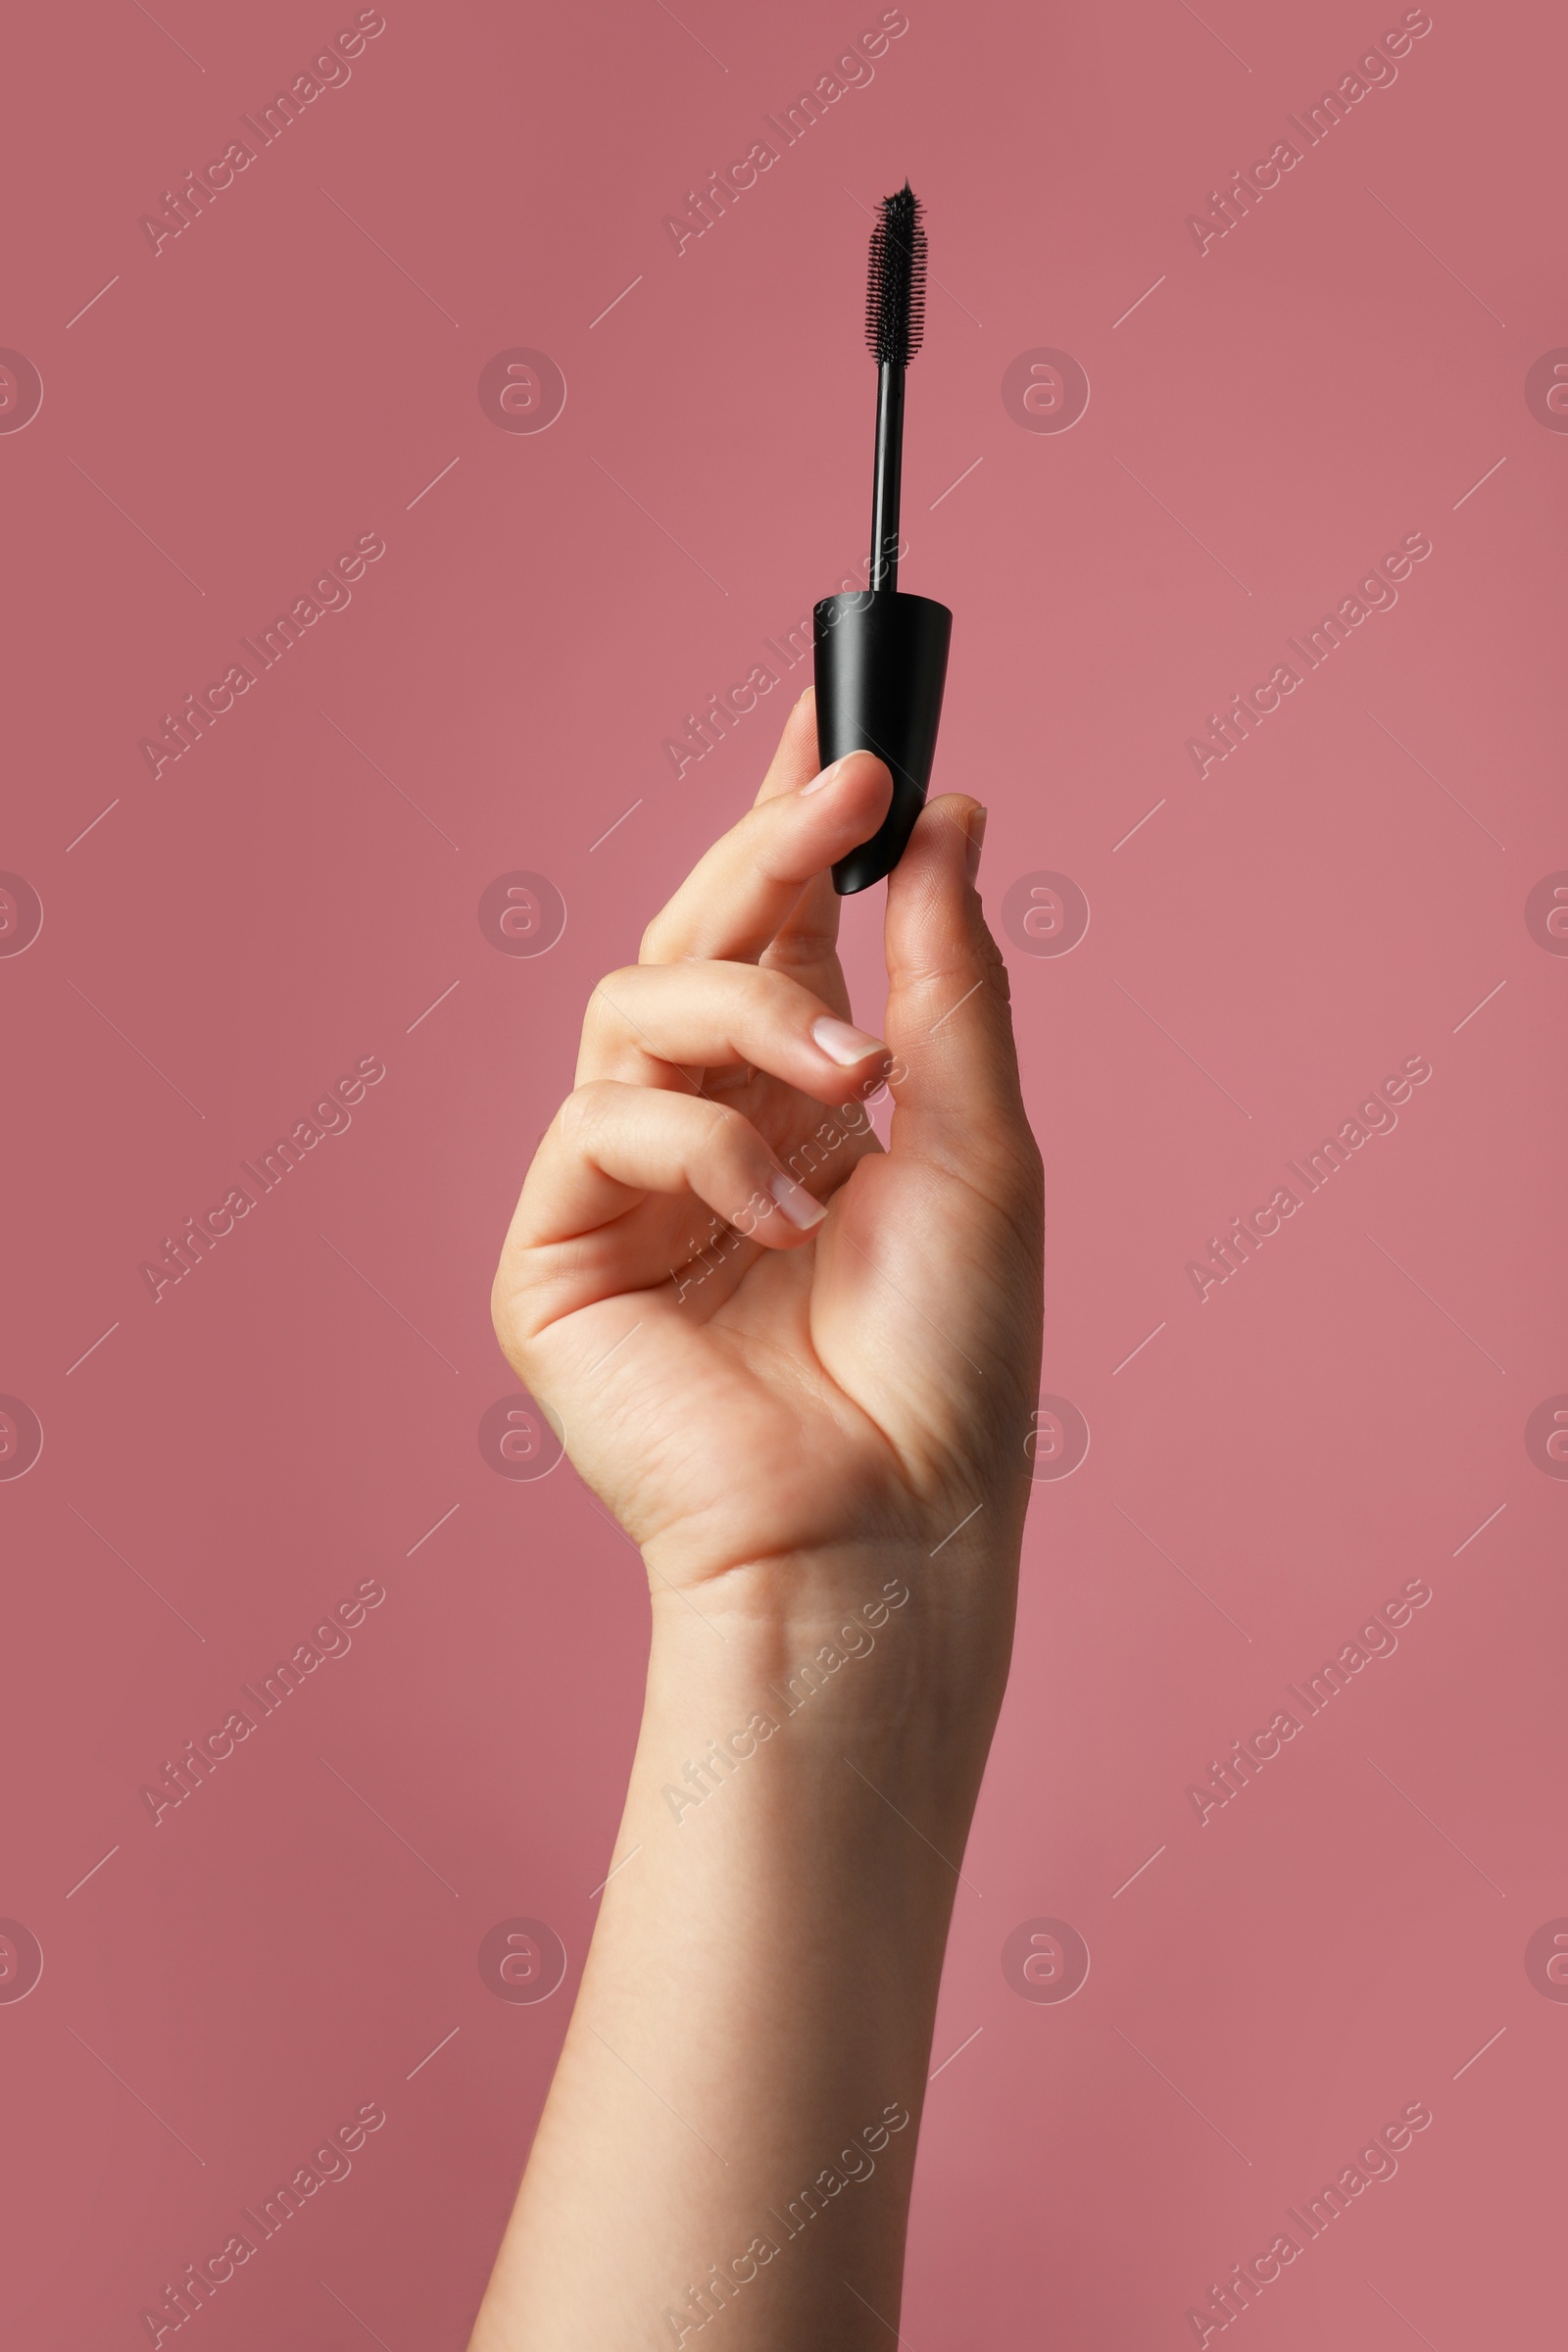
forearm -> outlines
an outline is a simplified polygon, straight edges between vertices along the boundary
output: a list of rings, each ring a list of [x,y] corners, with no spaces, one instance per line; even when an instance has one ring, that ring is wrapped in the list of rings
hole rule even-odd
[[[1012,1560],[939,1582],[924,1556],[865,1549],[740,1573],[689,1595],[658,1589],[647,1700],[628,1801],[579,1998],[512,2226],[473,2339],[475,2352],[564,2342],[585,2352],[694,2341],[707,2307],[734,2352],[880,2343],[897,2320],[906,2217],[947,1926],[1006,1665]]]
[[[494,1285],[497,1330],[520,1378],[561,1419],[576,1470],[647,1551],[655,1605],[648,1696],[632,1783],[575,2014],[473,2342],[475,2352],[613,2352],[713,2339],[737,2352],[862,2352],[896,2328],[906,2211],[944,1946],[969,1825],[1006,1674],[1040,1339],[1040,1162],[1022,1108],[1003,966],[974,887],[983,810],[960,796],[928,804],[887,887],[885,1045],[857,1029],[833,945],[840,911],[830,868],[883,821],[893,779],[868,753],[853,753],[818,774],[810,698],[797,704],[758,805],[703,860],[644,936],[641,958],[594,992],[575,1087],[530,1167]],[[845,1111],[885,1080],[895,1101],[887,1151]]]

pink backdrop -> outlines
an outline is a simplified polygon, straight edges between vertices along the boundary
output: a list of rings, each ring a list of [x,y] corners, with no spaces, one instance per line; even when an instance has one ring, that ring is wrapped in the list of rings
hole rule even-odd
[[[927,205],[936,283],[909,404],[905,582],[956,612],[940,776],[992,806],[984,887],[1005,938],[1049,1196],[1047,1443],[1027,1539],[1017,1665],[957,1903],[915,2200],[905,2334],[915,2349],[1191,2343],[1213,2285],[1289,2234],[1239,2325],[1256,2352],[1539,2341],[1558,2301],[1552,2241],[1568,2009],[1561,1689],[1564,1352],[1560,1076],[1568,855],[1559,744],[1566,441],[1559,12],[1161,2],[1109,11],[591,1],[569,9],[141,6],[96,0],[12,28],[0,444],[8,698],[0,963],[7,1113],[0,2050],[4,2341],[24,2352],[148,2341],[141,2317],[302,2166],[331,2175],[205,2306],[209,2349],[462,2346],[557,2052],[606,1868],[635,1724],[647,1618],[639,1566],[564,1466],[533,1479],[480,1424],[514,1392],[488,1326],[489,1272],[531,1145],[569,1081],[580,1004],[698,852],[748,801],[797,685],[785,633],[862,555],[872,382],[858,337],[868,206],[908,173]],[[542,2003],[506,1999],[492,1931],[523,1918],[561,1939],[565,1981]],[[665,748],[760,664],[779,682],[698,760]],[[846,919],[861,1010],[876,1017],[878,893]],[[692,199],[762,142],[776,157],[702,221]],[[1284,1190],[1222,1282],[1188,1270]],[[1338,2180],[1345,2209],[1313,2236],[1289,2215]],[[300,1161],[264,1191],[262,1154],[297,1132]],[[262,1677],[298,1654],[299,1687],[263,1711]],[[188,1741],[219,1759],[174,1802]]]

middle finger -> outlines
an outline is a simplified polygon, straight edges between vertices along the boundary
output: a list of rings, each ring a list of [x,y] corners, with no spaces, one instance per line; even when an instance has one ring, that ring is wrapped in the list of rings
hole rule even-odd
[[[628,966],[602,981],[587,1008],[576,1084],[612,1079],[667,1088],[695,1084],[685,1072],[742,1064],[763,1071],[817,1101],[834,1103],[873,1075],[888,1058],[886,1045],[839,1018],[817,996],[785,974],[746,963],[706,962]]]

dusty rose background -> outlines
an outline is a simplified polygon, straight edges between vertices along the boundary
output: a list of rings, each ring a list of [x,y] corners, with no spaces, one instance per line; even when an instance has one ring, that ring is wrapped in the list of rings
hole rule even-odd
[[[147,2342],[141,2315],[364,2106],[386,2121],[203,2311],[209,2349],[462,2346],[552,2067],[605,1875],[636,1716],[646,1614],[638,1564],[571,1476],[503,1477],[480,1420],[514,1392],[487,1322],[489,1270],[531,1145],[570,1078],[579,1004],[700,849],[750,798],[800,668],[678,782],[663,748],[862,554],[872,384],[858,339],[867,205],[908,173],[927,204],[937,283],[909,404],[906,581],[957,613],[939,779],[980,793],[1051,1203],[1046,1388],[1085,1419],[1088,1456],[1034,1497],[1015,1675],[957,1903],[915,2202],[905,2334],[913,2348],[1191,2343],[1188,2314],[1412,2103],[1433,2121],[1235,2324],[1258,2352],[1537,2341],[1557,2306],[1554,2173],[1565,2062],[1562,1536],[1561,993],[1563,467],[1562,19],[1443,0],[1387,81],[1202,255],[1186,222],[1404,15],[1358,0],[1283,13],[1241,0],[1064,11],[909,0],[906,32],[679,256],[662,222],[882,17],[877,6],[510,8],[405,0],[303,117],[156,255],[142,226],[356,12],[128,4],[32,13],[10,31],[1,427],[7,701],[0,956],[7,1120],[0,2041],[4,2340],[21,2352]],[[1234,1278],[1200,1300],[1186,1268],[1410,1056],[1433,1074]],[[1413,534],[1431,556],[1201,781],[1186,743]],[[385,1077],[157,1304],[139,1269],[363,1059]],[[154,1821],[141,1791],[364,1583],[386,1597],[184,1804]],[[1412,1580],[1432,1597],[1230,1804],[1200,1822],[1188,1792]],[[365,535],[385,554],[156,780],[140,746]],[[546,878],[566,915],[547,954],[505,954],[481,895],[516,872]],[[566,1980],[542,2003],[503,2000],[491,1932],[522,1918],[562,1939]],[[519,349],[562,371],[566,405],[546,432],[503,430],[495,384]],[[1042,1918],[1083,1938],[1090,1974],[1070,2001],[1026,1999],[1019,1952]],[[1048,350],[1086,372],[1088,410],[1060,433],[1027,370]],[[1067,877],[1091,918],[1067,954],[1029,899],[1039,874]],[[875,1018],[878,905],[851,906],[848,952]]]

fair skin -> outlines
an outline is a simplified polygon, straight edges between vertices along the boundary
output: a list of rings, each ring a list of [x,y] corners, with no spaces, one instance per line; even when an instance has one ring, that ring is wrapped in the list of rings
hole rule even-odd
[[[972,882],[984,810],[963,795],[931,803],[886,891],[886,1044],[855,1029],[835,948],[840,910],[827,868],[877,828],[892,789],[880,761],[858,753],[818,779],[810,694],[794,709],[756,806],[704,858],[645,935],[640,962],[604,980],[587,1008],[575,1089],[539,1145],[493,1289],[496,1328],[511,1364],[559,1425],[573,1465],[642,1550],[650,1575],[652,1635],[646,1704],[626,1804],[572,2021],[469,2352],[607,2352],[714,2341],[734,2352],[864,2352],[898,2329],[906,2215],[944,1946],[971,1817],[1007,1674],[1040,1348],[1041,1167],[1020,1098],[1004,969]],[[886,1076],[895,1107],[886,1151],[862,1107]]]

